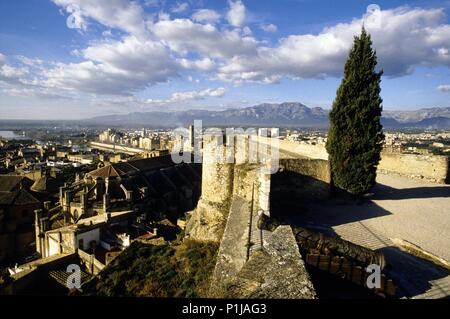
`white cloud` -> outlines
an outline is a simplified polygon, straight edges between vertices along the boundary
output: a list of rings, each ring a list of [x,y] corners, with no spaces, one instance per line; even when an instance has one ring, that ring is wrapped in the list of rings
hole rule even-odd
[[[75,4],[71,4],[66,7],[66,11],[69,15],[69,16],[66,21],[66,24],[69,28],[83,30],[81,31],[86,31],[88,26],[88,22],[87,21],[83,16],[83,14],[81,8],[77,5]]]
[[[176,75],[178,67],[204,72],[217,70],[216,79],[238,83],[247,82],[273,83],[285,78],[321,78],[331,76],[340,76],[355,35],[359,34],[363,22],[371,34],[379,60],[379,64],[388,76],[400,76],[411,73],[416,66],[450,65],[450,25],[446,24],[443,9],[412,9],[407,7],[366,13],[359,19],[326,28],[319,34],[309,34],[291,35],[279,40],[278,45],[270,46],[255,39],[247,26],[242,27],[246,14],[244,4],[239,0],[228,2],[227,19],[234,29],[218,27],[213,24],[221,17],[216,11],[205,9],[196,11],[190,19],[171,19],[168,14],[160,12],[159,21],[150,23],[138,3],[121,0],[113,0],[113,5],[105,5],[105,1],[75,0],[82,10],[82,16],[91,18],[111,28],[119,28],[133,34],[120,41],[95,44],[81,52],[85,62],[60,66],[47,73],[50,83],[76,89],[112,94],[116,90],[121,94],[133,92],[152,84],[167,81],[169,77]],[[275,32],[277,28],[274,24],[263,24],[258,26],[268,32]],[[66,7],[73,0],[52,0],[58,4]],[[187,58],[189,53],[204,57],[199,60]],[[175,9],[183,9],[182,3],[178,2]],[[154,37],[147,33],[145,39],[140,36],[148,30]],[[64,70],[73,78],[64,78]]]
[[[158,13],[158,20],[162,21],[166,21],[170,20],[170,14],[169,14],[165,12],[162,11]]]
[[[19,60],[19,61],[25,65],[30,66],[39,66],[43,64],[45,62],[41,59],[37,58],[30,58],[20,55],[15,57]]]
[[[189,82],[200,83],[200,80],[199,79],[195,79],[191,76],[188,76],[188,80]]]
[[[7,60],[6,56],[1,53],[0,54],[0,82],[4,82],[10,84],[20,84],[22,80],[21,80],[24,76],[28,74],[28,70],[26,68],[22,67],[14,67],[10,65],[7,64]]]
[[[27,57],[19,55],[10,57],[15,66],[8,65],[6,56],[0,53],[0,74],[1,92],[14,97],[29,97],[45,99],[71,99],[71,97],[61,95],[51,88],[42,85],[38,73],[45,69],[44,61],[40,59]]]
[[[207,23],[214,24],[220,20],[221,16],[216,11],[208,9],[201,9],[197,11],[192,15],[192,19],[197,22],[203,22]]]
[[[238,27],[242,26],[245,20],[246,13],[246,9],[244,5],[241,0],[238,0],[234,1],[229,1],[229,10],[227,13],[227,18],[229,23],[233,26]]]
[[[180,13],[184,12],[188,9],[189,5],[188,3],[184,2],[178,2],[171,8],[171,12],[174,13]]]
[[[230,25],[218,24],[221,15],[212,10],[204,9],[196,11],[190,19],[171,19],[167,13],[160,12],[158,21],[147,15],[137,1],[115,0],[51,0],[65,9],[73,3],[79,6],[83,18],[97,21],[112,31],[119,29],[125,34],[120,40],[113,40],[109,33],[105,33],[103,40],[98,40],[84,49],[77,49],[77,63],[60,63],[52,65],[40,60],[17,56],[15,63],[7,63],[6,57],[0,53],[0,81],[23,88],[33,89],[39,87],[46,88],[54,92],[61,90],[77,93],[82,92],[112,95],[130,95],[152,85],[166,81],[184,72],[197,76],[185,70],[192,70],[200,73],[205,72],[222,81],[238,83],[249,82],[274,83],[284,78],[319,78],[342,75],[343,67],[355,35],[360,33],[363,21],[372,37],[380,65],[388,76],[400,76],[411,73],[418,66],[450,66],[450,25],[446,22],[444,10],[440,9],[413,9],[406,7],[376,12],[376,17],[366,13],[360,18],[323,29],[319,34],[294,34],[280,39],[274,46],[252,37],[250,28],[243,25],[245,20],[245,8],[241,1],[230,2],[227,15]],[[276,25],[263,25],[267,32],[276,30]],[[190,91],[186,96],[199,96]],[[440,90],[447,90],[445,85]]]
[[[163,100],[148,99],[146,102],[149,104],[156,104],[160,105],[173,103],[177,103],[184,102],[192,100],[201,100],[210,97],[223,97],[227,90],[223,87],[218,88],[214,89],[209,88],[201,91],[195,91],[177,92],[173,93],[169,99]]]
[[[153,7],[160,6],[163,2],[165,0],[144,0],[144,6],[149,7]]]
[[[5,65],[2,66],[0,70],[0,76],[1,76],[7,79],[10,78],[10,79],[19,78],[28,73],[28,72],[26,69],[22,68],[16,68],[5,64]]]
[[[247,26],[245,26],[242,30],[242,31],[244,35],[248,36],[252,35],[252,30]]]
[[[56,67],[45,71],[46,78],[45,85],[51,87],[57,87],[69,90],[77,90],[97,94],[126,95],[143,89],[149,85],[167,81],[169,77],[176,75],[177,65],[171,58],[167,50],[161,43],[148,40],[143,42],[134,36],[128,36],[121,41],[101,43],[87,48],[83,51],[83,55],[86,60],[80,63],[60,64]]]
[[[64,100],[70,99],[70,97],[57,94],[46,88],[9,88],[7,89],[3,89],[2,91],[7,94],[11,96],[18,97],[36,97],[44,99],[48,99],[52,100],[57,99],[66,99]]]
[[[231,58],[237,55],[247,54],[250,55],[256,53],[257,41],[251,37],[241,37],[239,30],[226,30],[220,31],[212,25],[208,24],[206,25],[195,23],[188,19],[176,19],[168,21],[160,21],[153,26],[154,33],[161,39],[168,44],[170,48],[176,52],[183,54],[190,52],[194,52],[209,56],[213,58]]]
[[[366,28],[371,34],[379,60],[379,64],[388,76],[401,76],[413,72],[416,66],[428,66],[445,65],[450,66],[450,56],[447,51],[450,47],[450,25],[444,23],[444,12],[440,9],[419,9],[399,8],[392,10],[386,10],[378,13],[378,21],[365,17],[324,29],[320,34],[293,35],[281,39],[277,47],[258,46],[256,56],[242,55],[233,57],[219,71],[218,78],[227,81],[240,82],[253,81],[269,83],[275,82],[284,77],[297,78],[316,78],[341,75],[345,61],[352,44],[354,36],[360,33],[363,21]]]
[[[447,85],[440,85],[438,86],[438,90],[442,92],[450,92],[450,84],[445,84]]]
[[[197,60],[191,61],[193,60],[184,59],[180,59],[179,62],[181,66],[187,69],[191,69],[201,71],[210,71],[214,69],[215,65],[213,61],[209,58],[202,58],[204,59]]]
[[[79,11],[69,13],[76,18],[77,23],[86,24],[85,18],[91,18],[108,27],[120,29],[137,36],[143,36],[147,33],[146,24],[146,14],[140,5],[136,1],[118,0],[51,0],[57,5],[67,10],[69,8],[79,8]]]
[[[276,32],[278,29],[276,25],[272,24],[260,24],[260,28],[264,31],[269,32]]]
[[[106,30],[102,32],[102,36],[108,38],[113,36],[112,31],[113,30],[108,30],[110,29]]]

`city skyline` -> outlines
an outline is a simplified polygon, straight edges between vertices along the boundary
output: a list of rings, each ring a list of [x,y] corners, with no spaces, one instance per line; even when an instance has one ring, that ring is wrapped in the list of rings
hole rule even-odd
[[[379,67],[383,68],[382,91],[385,110],[405,110],[429,107],[450,107],[450,1],[378,1],[375,5],[368,1],[349,1],[337,4],[330,1],[281,1],[273,4],[256,1],[135,1],[40,0],[31,2],[21,1],[0,4],[0,113],[2,119],[74,119],[119,113],[197,109],[220,110],[273,102],[296,101],[311,107],[330,108],[340,81],[346,57],[354,36],[359,33],[363,24],[371,34],[378,57]]]

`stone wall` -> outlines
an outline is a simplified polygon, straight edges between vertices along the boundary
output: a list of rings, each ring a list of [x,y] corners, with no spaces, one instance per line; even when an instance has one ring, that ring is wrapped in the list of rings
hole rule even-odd
[[[328,160],[307,158],[298,158],[294,159],[280,159],[280,167],[285,171],[296,173],[303,175],[308,176],[322,182],[330,184],[331,182],[331,173],[330,166]]]
[[[42,287],[42,283],[49,279],[48,271],[55,269],[66,269],[68,264],[74,264],[78,263],[78,259],[76,258],[76,254],[63,254],[37,260],[21,266],[24,270],[12,276],[13,281],[3,289],[0,291],[0,295],[35,294],[37,287]]]
[[[135,155],[147,151],[144,149],[133,147],[126,146],[117,144],[113,144],[97,142],[90,142],[89,145],[90,147],[95,148],[102,150],[112,151],[125,153],[131,155]]]
[[[94,257],[96,256],[87,253],[80,249],[77,249],[77,253],[79,257],[81,262],[85,267],[89,273],[93,275],[96,275],[106,266]]]
[[[286,140],[279,140],[278,143],[280,153],[280,157],[285,157],[291,155],[295,156],[296,155],[313,159],[319,159],[328,160],[328,153],[323,145],[314,145]],[[271,138],[263,137],[258,137],[258,142],[267,144],[271,143]]]
[[[230,294],[237,297],[263,296],[267,298],[314,298],[314,291],[302,263],[296,242],[291,230],[278,232],[273,236],[267,231],[258,228],[258,222],[262,215],[270,216],[269,195],[272,176],[264,169],[270,162],[265,155],[265,147],[258,149],[263,161],[256,163],[250,159],[253,153],[251,139],[238,139],[232,148],[229,139],[224,144],[221,136],[210,136],[203,139],[202,194],[195,211],[191,213],[186,225],[186,238],[203,241],[221,242],[211,284],[210,296],[223,297]],[[318,161],[301,158],[302,163],[286,160],[283,164],[283,168],[311,175],[322,180],[327,180],[326,161]],[[251,292],[230,290],[228,285],[238,279],[255,275],[264,277],[256,282]],[[265,269],[253,269],[252,263],[246,267],[250,260]],[[241,277],[241,270],[246,269],[245,275]],[[266,236],[272,238],[265,241]],[[281,266],[288,264],[288,268]],[[276,234],[285,234],[277,237]],[[287,249],[291,254],[286,254]]]
[[[449,161],[449,157],[444,156],[430,155],[403,154],[389,153],[383,152],[381,158],[378,168],[380,172],[391,174],[393,173],[413,178],[417,178],[439,183],[450,183]]]
[[[280,159],[280,166],[281,170],[276,174],[272,175],[270,197],[277,214],[291,205],[295,203],[316,201],[320,201],[326,199],[330,196],[331,186],[331,172],[328,160],[304,158],[291,159]]]
[[[448,156],[428,155],[404,154],[383,152],[381,160],[377,169],[382,173],[395,174],[406,176],[410,178],[417,178],[426,180],[431,182],[444,183],[450,183],[450,161]],[[328,161],[328,153],[323,145],[313,145],[284,140],[279,141],[280,159],[294,158],[296,159],[301,158],[318,159]],[[258,140],[263,143],[269,143],[269,139],[265,137],[258,137]],[[314,171],[307,169],[308,172],[314,173]],[[325,180],[319,178],[319,180]]]
[[[222,296],[225,288],[225,283],[236,276],[246,262],[249,254],[250,234],[250,221],[254,218],[250,215],[256,215],[258,209],[257,205],[259,197],[259,192],[258,177],[260,173],[259,167],[254,165],[245,164],[241,165],[236,165],[234,169],[233,192],[229,214],[226,223],[223,236],[220,242],[220,247],[213,277],[210,295],[217,296]]]
[[[256,298],[266,299],[270,298],[283,299],[312,299],[316,298],[316,293],[299,251],[294,235],[290,226],[280,226],[264,241],[264,249],[256,250],[242,268],[227,282],[224,292],[223,297],[228,298]]]
[[[204,142],[202,170],[202,193],[196,209],[190,215],[187,222],[185,231],[187,237],[195,240],[206,241],[220,242],[228,216],[229,211],[233,185],[233,164],[225,162],[226,154],[226,146],[220,136],[204,136]]]

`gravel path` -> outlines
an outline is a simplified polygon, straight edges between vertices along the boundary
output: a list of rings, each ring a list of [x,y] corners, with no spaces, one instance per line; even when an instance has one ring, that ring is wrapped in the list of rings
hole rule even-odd
[[[369,202],[361,204],[337,203],[315,204],[310,205],[307,213],[303,215],[304,219],[330,226],[336,233],[343,232],[348,228],[348,238],[360,236],[359,240],[366,241],[369,246],[375,249],[389,244],[389,238],[399,238],[410,242],[450,262],[450,185],[435,184],[412,180],[404,177],[391,175],[378,175],[377,184],[373,191],[374,195]]]
[[[377,180],[377,185],[373,190],[373,194],[367,202],[359,203],[339,202],[335,201],[312,204],[308,205],[307,210],[301,214],[301,224],[331,233],[335,233],[342,238],[372,249],[380,249],[394,266],[394,274],[405,295],[410,297],[427,291],[435,286],[433,283],[440,279],[448,281],[449,272],[434,268],[433,264],[400,251],[389,239],[394,238],[408,241],[437,256],[450,262],[450,185],[435,184],[414,180],[399,176],[379,174]],[[441,290],[444,295],[450,295],[450,288],[447,283],[445,291]]]

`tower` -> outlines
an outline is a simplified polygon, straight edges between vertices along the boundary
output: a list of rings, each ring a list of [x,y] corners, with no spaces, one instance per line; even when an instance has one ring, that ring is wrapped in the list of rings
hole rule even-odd
[[[227,141],[221,130],[213,133],[207,134],[203,137],[202,187],[202,194],[195,211],[191,216],[186,226],[186,233],[190,238],[198,240],[218,242],[221,240],[228,215],[231,201],[233,182],[233,170],[234,164],[229,162],[229,153],[227,149]]]

